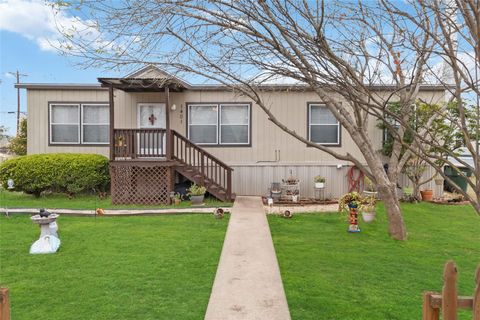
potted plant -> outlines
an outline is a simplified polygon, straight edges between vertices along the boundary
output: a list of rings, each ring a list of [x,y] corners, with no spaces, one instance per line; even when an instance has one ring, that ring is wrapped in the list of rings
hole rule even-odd
[[[440,176],[439,177],[437,173],[434,177],[434,179],[435,185],[439,186],[443,184],[444,183],[444,179]]]
[[[122,135],[118,137],[117,136],[116,142],[116,146],[119,147],[123,147],[124,145],[124,139],[125,139],[123,135]]]
[[[357,208],[361,205],[362,201],[363,200],[361,195],[357,192],[351,192],[342,196],[339,200],[339,211],[343,211],[348,212],[350,208]]]
[[[363,192],[367,197],[372,195],[375,197],[377,196],[377,192],[375,186],[375,185],[372,180],[367,177],[365,177],[364,180],[364,192]]]
[[[325,188],[325,183],[326,179],[324,177],[320,176],[315,176],[317,177],[314,177],[315,188],[317,189],[321,189]]]
[[[364,222],[369,223],[374,221],[376,216],[376,199],[374,195],[369,195],[371,196],[364,197],[361,202],[360,208],[362,213],[362,218]]]
[[[423,201],[432,201],[433,199],[433,190],[429,189],[425,190],[420,191],[421,196]]]
[[[187,190],[191,200],[192,205],[198,205],[203,203],[205,192],[206,194],[206,188],[202,186],[199,186],[194,183]]]
[[[173,196],[173,200],[175,205],[179,205],[180,204],[182,199],[182,195],[179,193],[175,193]]]

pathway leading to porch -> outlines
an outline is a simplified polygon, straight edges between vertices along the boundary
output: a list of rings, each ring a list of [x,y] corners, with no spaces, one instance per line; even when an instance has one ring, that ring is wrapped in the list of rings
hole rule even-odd
[[[290,316],[279,268],[266,216],[260,197],[248,197],[238,196],[235,201],[228,227],[216,275],[205,318],[206,320],[229,319],[260,319],[289,320]]]

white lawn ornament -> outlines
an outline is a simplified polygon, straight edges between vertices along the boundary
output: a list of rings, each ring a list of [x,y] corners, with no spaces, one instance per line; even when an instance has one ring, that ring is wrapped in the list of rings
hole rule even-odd
[[[32,223],[39,224],[41,232],[39,239],[33,243],[30,249],[30,254],[40,254],[55,253],[58,249],[61,243],[57,233],[58,227],[56,220],[59,216],[58,214],[48,212],[41,208],[40,213],[31,217]]]

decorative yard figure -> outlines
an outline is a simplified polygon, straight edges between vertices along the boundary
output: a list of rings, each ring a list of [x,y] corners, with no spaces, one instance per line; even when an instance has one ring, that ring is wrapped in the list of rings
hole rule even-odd
[[[349,223],[348,232],[354,233],[356,232],[360,232],[360,229],[358,225],[358,208],[355,206],[350,207],[349,205]]]
[[[33,243],[30,249],[30,254],[40,254],[55,253],[58,249],[60,245],[60,240],[57,233],[58,227],[56,221],[59,215],[54,213],[49,212],[44,209],[40,209],[39,214],[35,215],[31,217],[32,222],[39,225],[41,233],[39,239]]]
[[[349,212],[349,216],[348,219],[349,223],[348,232],[355,233],[360,232],[360,229],[358,225],[358,211],[359,207],[363,202],[364,200],[361,195],[357,192],[351,192],[342,196],[339,200],[339,211]]]

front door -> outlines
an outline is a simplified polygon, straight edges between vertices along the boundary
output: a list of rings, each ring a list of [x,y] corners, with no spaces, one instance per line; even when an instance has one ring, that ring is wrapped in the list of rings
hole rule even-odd
[[[138,127],[140,129],[152,129],[159,128],[166,129],[166,105],[163,103],[139,103],[137,111]],[[140,133],[138,138],[139,154],[145,156],[157,154],[165,154],[165,147],[166,139],[165,134],[151,133]]]

